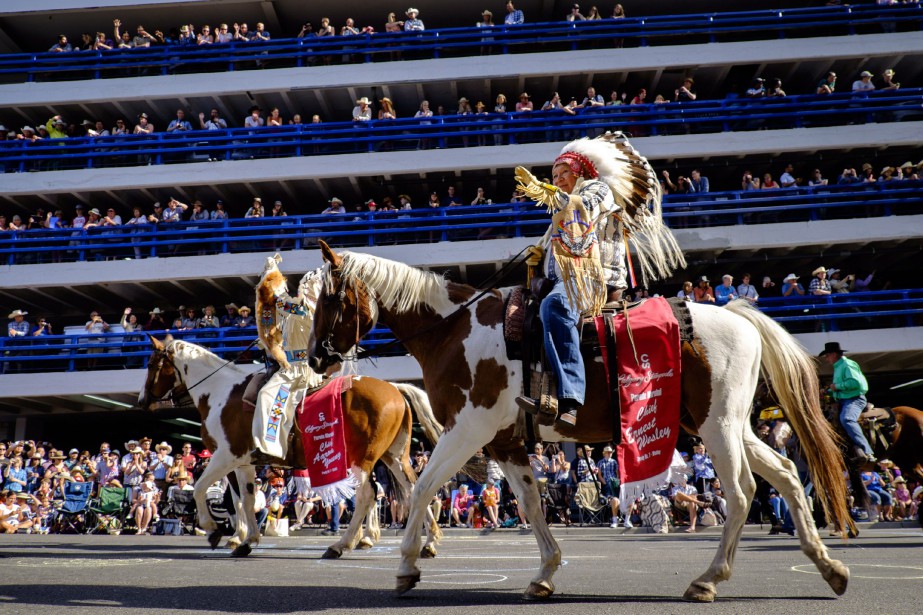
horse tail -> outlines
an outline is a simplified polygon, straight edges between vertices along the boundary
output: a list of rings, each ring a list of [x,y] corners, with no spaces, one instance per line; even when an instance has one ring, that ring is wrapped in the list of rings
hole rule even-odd
[[[798,437],[802,452],[817,490],[826,518],[842,530],[856,530],[848,508],[848,496],[844,474],[846,469],[839,445],[839,437],[824,415],[820,406],[819,384],[814,360],[794,337],[777,323],[754,308],[744,300],[736,300],[726,305],[725,309],[747,320],[758,330],[762,344],[761,371]]]
[[[425,436],[435,446],[444,431],[444,427],[439,423],[435,417],[427,395],[425,391],[415,386],[404,383],[391,383],[402,395],[420,424]]]

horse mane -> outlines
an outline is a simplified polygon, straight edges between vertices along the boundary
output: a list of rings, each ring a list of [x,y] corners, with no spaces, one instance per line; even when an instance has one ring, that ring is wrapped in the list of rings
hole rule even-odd
[[[442,275],[421,270],[402,263],[366,254],[346,251],[341,254],[342,259],[339,270],[346,281],[351,283],[360,280],[373,292],[382,307],[400,312],[408,312],[425,303],[438,311],[449,303],[445,287],[446,282]]]
[[[204,347],[190,342],[176,339],[170,342],[169,348],[173,351],[175,357],[185,360],[199,360],[208,363],[209,367],[216,368],[216,369],[225,365],[228,362]],[[234,363],[230,362],[227,367],[232,368],[236,371],[240,371]]]

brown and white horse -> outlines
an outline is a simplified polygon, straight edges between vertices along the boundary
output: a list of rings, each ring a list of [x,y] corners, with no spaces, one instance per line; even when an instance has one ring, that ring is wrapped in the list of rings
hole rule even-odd
[[[200,346],[168,337],[162,342],[152,338],[154,350],[150,359],[147,379],[138,401],[142,409],[155,410],[164,398],[178,400],[188,393],[201,418],[201,436],[205,447],[212,452],[211,461],[194,486],[200,526],[209,533],[209,541],[214,548],[220,539],[216,525],[206,511],[205,493],[208,486],[233,471],[237,473],[243,500],[238,508],[239,516],[247,519],[245,532],[240,528],[228,545],[236,543],[235,556],[246,556],[261,539],[254,514],[255,470],[251,464],[253,408],[246,408],[242,398],[252,378],[259,376],[247,373]],[[324,553],[324,558],[337,558],[346,550],[370,547],[380,538],[375,490],[369,479],[375,463],[381,458],[391,473],[400,498],[409,499],[416,476],[410,464],[409,454],[413,412],[425,428],[434,423],[426,394],[421,390],[406,384],[396,385],[373,378],[357,376],[342,396],[347,452],[352,474],[357,480],[355,512],[346,533]],[[439,539],[439,529],[429,524],[427,528],[430,544]],[[362,522],[366,520],[370,540],[362,540]],[[301,446],[297,438],[292,446]]]
[[[321,241],[326,276],[315,315],[312,365],[319,370],[350,350],[378,322],[388,325],[422,367],[424,384],[437,419],[446,428],[414,490],[408,527],[419,527],[434,492],[480,447],[485,446],[499,463],[531,521],[541,554],[541,566],[526,592],[526,599],[546,598],[553,593],[552,576],[561,563],[561,553],[544,520],[523,441],[513,435],[519,413],[514,398],[523,390],[521,364],[507,359],[503,335],[504,305],[509,289],[489,292],[469,305],[477,290],[393,261],[358,253],[335,254]],[[695,332],[694,340],[682,345],[682,427],[699,434],[710,453],[727,495],[729,515],[716,556],[707,571],[691,583],[683,597],[695,601],[713,601],[717,582],[728,579],[755,486],[752,471],[764,476],[787,499],[803,550],[838,596],[846,590],[850,571],[840,562],[831,558],[818,534],[793,463],[779,456],[756,437],[749,425],[749,413],[761,368],[773,386],[774,392],[804,446],[807,461],[818,490],[830,497],[823,503],[831,520],[849,526],[843,463],[832,432],[819,407],[818,381],[813,360],[795,339],[774,322],[745,304],[733,303],[726,308],[689,304]],[[541,429],[540,439],[554,441],[604,442],[613,439],[602,362],[587,362],[588,398],[574,427],[558,425]],[[420,580],[418,535],[408,531],[403,540],[397,592],[407,592]]]

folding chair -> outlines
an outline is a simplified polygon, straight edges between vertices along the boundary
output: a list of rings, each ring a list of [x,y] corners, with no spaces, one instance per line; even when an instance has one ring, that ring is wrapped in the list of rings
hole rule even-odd
[[[569,510],[570,506],[567,498],[568,489],[567,485],[555,484],[548,484],[544,495],[546,506],[546,519],[549,523],[558,522],[570,525]]]
[[[119,534],[125,525],[131,505],[131,488],[113,487],[101,487],[97,498],[90,501],[86,527],[87,533],[94,534],[104,533]]]
[[[194,497],[194,491],[190,490],[181,490],[177,488],[173,492],[172,497],[168,502],[162,514],[162,517],[176,519],[180,521],[182,532],[193,536],[197,519],[197,512],[196,503]]]
[[[62,505],[58,508],[53,530],[53,533],[83,533],[86,525],[86,518],[88,510],[89,499],[93,489],[93,482],[65,482],[64,487],[64,493],[65,499]]]
[[[597,486],[594,482],[581,482],[577,486],[573,501],[577,512],[577,520],[580,525],[600,525],[608,522],[606,514],[610,509],[600,498],[600,492]]]

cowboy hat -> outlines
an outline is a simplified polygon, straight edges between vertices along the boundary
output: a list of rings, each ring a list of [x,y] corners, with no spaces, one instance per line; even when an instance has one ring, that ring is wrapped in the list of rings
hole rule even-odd
[[[232,302],[233,303],[226,304],[225,307],[227,309],[232,309],[239,310],[239,308],[236,304]]]
[[[403,199],[409,202],[413,202],[412,201],[409,195],[405,194],[400,194],[398,198],[401,199]]]
[[[132,449],[138,447],[139,443],[138,440],[133,439],[126,442],[125,445],[126,450],[130,452],[131,450]]]
[[[191,477],[187,473],[184,472],[179,474],[174,478],[178,481],[179,480],[190,480]]]
[[[20,309],[17,309],[10,313],[7,317],[11,319],[17,316],[24,316],[28,314],[28,312]]]
[[[783,282],[787,282],[791,280],[798,280],[800,276],[798,276],[793,273],[789,273],[783,280]]]
[[[170,445],[165,441],[163,441],[155,447],[155,450],[159,452],[161,450],[166,449],[166,453],[168,454],[172,453],[172,446]]]
[[[903,169],[910,168],[914,168],[915,165],[910,161],[906,161],[906,162],[902,164],[899,168]]]
[[[91,208],[89,212],[90,214],[94,214],[98,216],[102,215],[101,214],[98,208]]]
[[[23,126],[21,130],[23,132],[29,131],[34,133],[36,131],[30,126]]]
[[[486,10],[482,11],[482,16],[487,15],[492,17],[493,15],[491,11],[484,9]]]
[[[408,8],[405,14],[409,15],[411,14],[418,15],[419,13],[418,9],[411,7],[412,8]]]
[[[152,442],[152,439],[148,437],[143,437],[138,441],[140,445],[141,444],[144,444],[145,442],[150,443]]]
[[[212,453],[208,450],[206,449],[201,451],[198,455],[199,459],[203,459],[212,458]]]
[[[369,98],[364,96],[356,100],[356,104],[364,104],[368,105],[372,102],[368,99]]]
[[[250,307],[246,305],[240,307],[238,311],[241,313],[245,312],[249,312],[248,313],[252,311]]]
[[[816,276],[820,274],[821,273],[825,273],[828,271],[822,266],[821,266],[812,271],[812,276]]]
[[[68,454],[70,455],[74,455],[75,454],[79,455],[80,452],[79,449],[73,448],[71,448]]]
[[[143,450],[139,447],[135,446],[130,448],[129,447],[128,454],[132,455],[137,454],[142,454]]]
[[[839,353],[841,354],[847,352],[843,349],[841,349],[839,342],[826,342],[825,345],[824,350],[818,354],[818,357],[822,357],[828,354],[833,353]]]
[[[337,197],[332,197],[329,201],[330,204],[339,203],[341,206],[343,203],[344,202]]]
[[[895,485],[897,483],[905,483],[907,482],[905,478],[902,476],[900,476],[894,479],[894,481]]]
[[[58,452],[52,453],[49,457],[50,460],[63,460],[66,458],[64,454],[59,451]]]
[[[611,446],[607,445],[602,450],[602,452],[613,452],[614,450]]]
[[[698,282],[704,282],[708,283],[709,281],[708,277],[703,275],[698,280]]]
[[[832,269],[827,270],[828,277],[831,277],[841,272],[841,270],[834,268],[830,268]]]
[[[66,125],[66,123],[62,118],[58,118],[58,119],[54,121],[54,125]]]
[[[896,74],[894,70],[889,68],[884,71],[883,70],[883,75],[893,76]]]
[[[524,92],[520,94],[519,98],[524,98],[528,99],[532,97],[528,94],[529,93]]]

